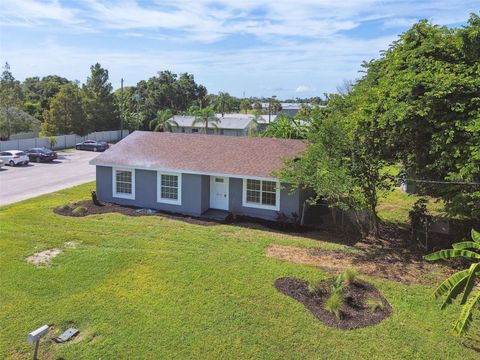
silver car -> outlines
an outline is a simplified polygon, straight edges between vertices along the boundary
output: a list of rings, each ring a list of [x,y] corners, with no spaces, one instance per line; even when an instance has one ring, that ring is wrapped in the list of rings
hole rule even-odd
[[[17,150],[9,150],[7,151],[2,151],[0,154],[0,160],[1,160],[6,164],[13,166],[20,164],[25,164],[26,166],[29,162],[29,158],[27,154],[25,152]]]

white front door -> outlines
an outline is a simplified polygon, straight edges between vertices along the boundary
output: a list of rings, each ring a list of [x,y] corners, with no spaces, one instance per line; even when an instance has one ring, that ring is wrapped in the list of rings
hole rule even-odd
[[[210,176],[210,208],[226,210],[230,209],[229,208],[229,177],[222,177]]]

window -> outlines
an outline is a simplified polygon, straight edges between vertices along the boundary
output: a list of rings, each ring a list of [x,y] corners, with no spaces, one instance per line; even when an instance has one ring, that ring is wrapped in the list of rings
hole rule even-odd
[[[224,178],[215,178],[215,182],[220,183],[224,183]]]
[[[159,172],[157,176],[157,202],[173,204],[177,205],[181,205],[181,174],[171,173],[161,173]]]
[[[198,133],[199,131],[200,130],[196,128],[192,128],[192,133]]]
[[[279,210],[279,197],[280,187],[278,183],[279,182],[264,180],[244,179],[243,206],[270,209],[275,210]]]
[[[113,197],[131,199],[135,199],[135,170],[114,168],[113,171]]]

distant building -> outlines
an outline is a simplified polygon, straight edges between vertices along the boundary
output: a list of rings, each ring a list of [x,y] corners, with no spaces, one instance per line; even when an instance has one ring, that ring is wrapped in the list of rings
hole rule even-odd
[[[217,114],[218,122],[209,122],[207,132],[207,134],[211,134],[233,136],[248,136],[253,131],[259,130],[264,125],[268,124],[269,119],[269,115],[261,115],[261,117],[256,123],[254,120],[254,116],[250,114],[224,114],[224,116]],[[195,116],[191,116],[175,115],[170,119],[172,124],[172,132],[177,133],[205,133],[205,124],[199,123],[193,124],[195,120]],[[269,120],[274,122],[276,116],[272,115]]]
[[[288,103],[282,102],[281,104],[280,102],[281,108],[281,109],[277,114],[277,115],[284,114],[293,117],[297,114],[301,107],[302,106],[307,106],[311,108],[312,108],[316,105],[312,104],[306,103]],[[267,112],[268,112],[269,103],[261,103],[262,105],[262,109]]]

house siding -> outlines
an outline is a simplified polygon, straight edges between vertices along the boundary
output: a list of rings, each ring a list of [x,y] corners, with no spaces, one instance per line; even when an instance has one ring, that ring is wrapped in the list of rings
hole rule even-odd
[[[230,178],[229,185],[229,211],[239,215],[249,216],[261,218],[269,220],[276,220],[278,213],[285,213],[288,217],[292,217],[292,213],[296,213],[300,216],[301,215],[300,192],[296,191],[291,194],[289,193],[289,189],[282,186],[280,193],[280,209],[278,212],[275,210],[262,209],[243,206],[242,193],[243,195],[243,179],[239,178]]]
[[[112,190],[112,186],[113,176],[111,167],[97,166],[96,177],[96,182],[97,196],[102,201],[143,208],[148,208],[189,215],[198,216],[205,212],[207,206],[203,200],[205,196],[199,196],[199,194],[205,194],[205,184],[209,183],[207,176],[188,174],[182,174],[182,204],[178,205],[161,203],[157,202],[157,171],[135,169],[135,199],[126,199],[113,197]]]
[[[157,171],[149,170],[135,170],[135,199],[128,199],[113,197],[112,190],[113,173],[111,167],[103,166],[96,166],[96,186],[97,196],[99,200],[123,205],[160,210],[194,216],[198,216],[210,208],[210,176],[182,173],[182,205],[165,204],[157,202]],[[256,217],[275,221],[278,215],[276,210],[261,209],[242,206],[243,178],[229,178],[229,211],[239,215]],[[294,191],[291,195],[286,187],[280,190],[280,208],[279,213],[284,213],[290,218],[294,212],[301,216],[303,201],[305,197],[301,191]]]

